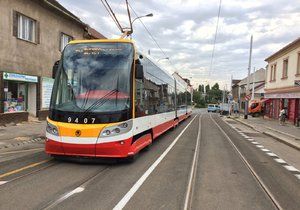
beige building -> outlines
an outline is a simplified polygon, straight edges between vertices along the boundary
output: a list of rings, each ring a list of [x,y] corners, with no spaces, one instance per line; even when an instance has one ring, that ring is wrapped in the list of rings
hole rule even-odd
[[[65,46],[70,40],[79,39],[106,38],[105,37],[84,23],[77,17],[67,10],[55,0],[1,0],[0,13],[0,41],[1,45],[0,52],[0,125],[12,121],[16,122],[26,120],[30,114],[35,117],[44,118],[47,114],[53,81],[51,78],[53,65],[55,61],[59,60],[61,53]]]
[[[249,90],[247,90],[247,83],[248,77],[247,77],[243,79],[237,84],[238,86],[238,92],[239,100],[238,100],[240,103],[241,109],[244,109],[246,100],[250,100],[252,96],[253,85],[254,83],[254,99],[260,99],[264,97],[264,87],[265,83],[266,71],[264,68],[260,68],[259,70],[255,71],[255,76],[254,73],[251,73],[249,77]],[[246,94],[247,92],[248,94],[248,95]]]
[[[280,109],[284,107],[287,108],[289,121],[295,123],[300,117],[300,37],[264,60],[268,63],[267,75],[265,89],[265,98],[269,98],[266,108],[267,115],[271,118],[278,118]]]

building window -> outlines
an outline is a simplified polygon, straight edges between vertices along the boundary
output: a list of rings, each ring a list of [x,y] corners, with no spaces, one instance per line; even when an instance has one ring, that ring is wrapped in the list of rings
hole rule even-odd
[[[269,67],[271,68],[270,75],[270,81],[275,81],[276,79],[276,64],[274,64]]]
[[[282,78],[287,78],[288,76],[288,59],[284,59],[286,60],[283,60],[283,67]]]
[[[18,21],[18,32],[17,37],[24,40],[32,42],[35,42],[36,40],[36,21],[30,18],[20,14],[19,13],[17,17]]]
[[[62,52],[67,44],[72,40],[73,40],[73,37],[70,36],[63,33],[61,33],[60,44],[60,51]]]
[[[300,75],[300,52],[298,52],[297,65],[297,70],[296,74],[299,75]]]

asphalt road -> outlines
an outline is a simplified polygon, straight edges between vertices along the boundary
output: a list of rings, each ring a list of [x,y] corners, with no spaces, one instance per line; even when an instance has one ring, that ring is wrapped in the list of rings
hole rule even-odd
[[[42,144],[36,144],[32,148],[28,147],[15,151],[0,151],[0,209],[117,209],[121,208],[128,209],[283,209],[299,209],[300,203],[300,180],[293,171],[287,169],[274,160],[275,156],[270,156],[259,147],[243,135],[239,129],[223,120],[217,115],[198,111],[174,130],[170,130],[156,140],[149,151],[142,151],[134,163],[123,163],[111,161],[57,161],[47,156],[41,150]]]

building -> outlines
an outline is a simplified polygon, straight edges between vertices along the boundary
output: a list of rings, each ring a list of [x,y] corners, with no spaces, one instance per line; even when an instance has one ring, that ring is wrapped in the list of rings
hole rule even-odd
[[[254,99],[259,99],[264,98],[264,88],[265,84],[266,72],[264,68],[260,68],[259,70],[255,71],[255,76],[254,73],[251,73],[249,77],[249,90],[247,90],[247,83],[248,77],[245,78],[238,83],[239,90],[239,94],[238,94],[240,99],[241,109],[244,109],[245,104],[245,100],[247,100],[251,99],[253,86],[254,83]]]
[[[232,84],[231,91],[232,97],[235,102],[238,102],[239,100],[239,88],[238,83],[242,80],[237,79],[233,79],[231,83]]]
[[[106,38],[95,30],[91,28],[57,2],[53,0],[1,0],[0,15],[0,40],[1,44],[0,53],[0,125],[12,122],[26,121],[29,115],[43,119],[47,116],[53,82],[52,75],[52,68],[55,61],[59,60],[61,53],[65,46],[70,40],[77,39],[83,39]]]
[[[300,37],[264,60],[268,62],[267,75],[265,89],[265,98],[269,99],[266,104],[266,116],[273,118],[278,118],[280,110],[284,107],[286,107],[288,112],[288,120],[292,123],[296,123],[296,120],[300,118]]]

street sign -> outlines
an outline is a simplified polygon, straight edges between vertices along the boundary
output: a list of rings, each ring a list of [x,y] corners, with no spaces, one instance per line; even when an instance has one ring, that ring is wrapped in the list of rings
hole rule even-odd
[[[295,80],[294,82],[295,86],[300,86],[300,80]]]

